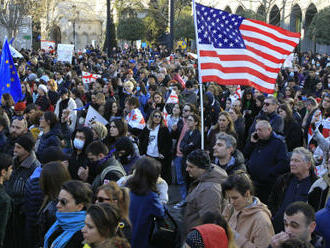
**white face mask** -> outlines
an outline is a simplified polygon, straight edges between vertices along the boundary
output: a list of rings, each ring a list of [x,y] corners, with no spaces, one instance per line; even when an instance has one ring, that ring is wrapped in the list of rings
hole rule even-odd
[[[75,138],[73,142],[74,147],[79,150],[82,150],[84,146],[84,141],[79,139]]]

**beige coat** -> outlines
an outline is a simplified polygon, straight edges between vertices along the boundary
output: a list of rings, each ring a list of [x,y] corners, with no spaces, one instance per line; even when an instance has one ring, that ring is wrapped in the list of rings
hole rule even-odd
[[[268,247],[271,242],[271,239],[274,234],[274,232],[271,220],[271,212],[265,204],[261,203],[258,198],[254,197],[254,202],[240,211],[235,211],[233,207],[229,205],[224,209],[223,215],[228,222],[231,227],[235,232],[235,241],[238,247],[243,248],[264,248]]]
[[[185,235],[188,234],[189,230],[194,227],[201,224],[200,217],[204,215],[206,212],[221,213],[224,207],[224,200],[222,194],[221,182],[222,184],[227,177],[227,173],[222,169],[216,166],[213,166],[192,183],[191,189],[192,189],[186,198],[187,206],[186,204],[184,218]]]

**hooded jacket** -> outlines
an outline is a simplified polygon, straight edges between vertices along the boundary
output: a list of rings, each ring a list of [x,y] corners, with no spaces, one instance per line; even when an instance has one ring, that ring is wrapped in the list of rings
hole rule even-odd
[[[206,212],[221,213],[224,207],[224,200],[222,194],[222,190],[221,183],[223,183],[227,177],[227,173],[222,169],[212,165],[209,169],[192,183],[189,194],[186,198],[187,206],[186,204],[184,217],[185,235],[189,232],[190,229],[201,224],[200,221],[200,217],[204,215]]]
[[[244,163],[245,162],[243,154],[238,150],[236,149],[232,155],[230,161],[225,165],[220,165],[219,162],[218,158],[215,158],[214,163],[215,161],[215,164],[225,170],[227,170],[226,171],[228,175],[232,175],[235,171],[239,170],[246,171],[246,167]]]
[[[229,204],[224,211],[223,216],[228,222],[228,223],[235,232],[235,241],[238,247],[243,248],[262,248],[266,247],[271,243],[271,239],[274,234],[274,232],[271,220],[271,213],[265,204],[261,203],[258,198],[254,197],[253,199],[253,203],[239,211],[237,211]]]

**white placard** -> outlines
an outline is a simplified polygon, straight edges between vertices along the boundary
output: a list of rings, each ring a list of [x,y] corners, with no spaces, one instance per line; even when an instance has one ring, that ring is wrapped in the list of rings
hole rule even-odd
[[[55,41],[41,40],[41,49],[46,50],[44,51],[49,52],[55,49],[56,44]]]
[[[89,106],[85,121],[84,125],[90,127],[93,121],[97,121],[105,125],[109,124],[108,123],[108,121],[101,115],[91,106]]]
[[[285,61],[284,60],[283,67],[286,68],[292,68],[293,66],[292,61],[293,63],[294,55],[292,52],[289,56],[288,55]]]
[[[58,57],[58,61],[67,62],[71,64],[72,62],[72,58],[74,49],[74,45],[72,44],[58,44],[57,51]]]
[[[23,55],[16,50],[15,48],[10,45],[9,46],[12,57],[17,58],[23,58]]]

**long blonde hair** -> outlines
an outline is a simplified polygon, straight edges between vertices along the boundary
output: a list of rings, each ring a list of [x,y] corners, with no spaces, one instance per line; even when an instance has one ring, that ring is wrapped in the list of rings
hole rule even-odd
[[[117,183],[112,181],[111,181],[107,184],[105,184],[101,186],[97,189],[97,194],[102,189],[111,200],[117,200],[120,216],[124,219],[129,223],[129,196],[128,189],[123,187],[119,187]]]

